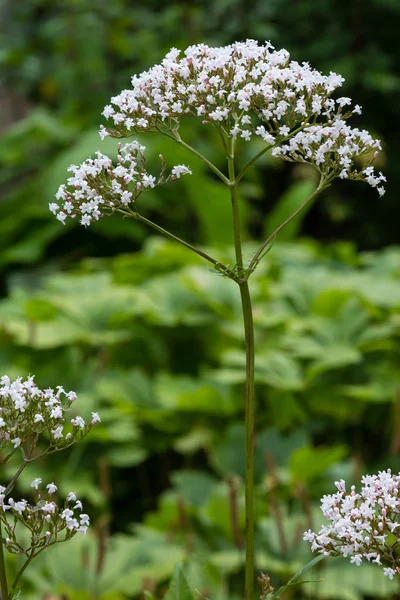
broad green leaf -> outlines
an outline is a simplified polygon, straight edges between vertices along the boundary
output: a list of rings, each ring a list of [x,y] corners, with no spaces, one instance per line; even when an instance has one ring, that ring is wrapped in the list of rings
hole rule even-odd
[[[161,407],[168,410],[173,410],[206,413],[214,415],[227,415],[236,413],[240,406],[228,387],[223,385],[210,382],[205,379],[186,377],[188,376],[174,376],[167,373],[159,373],[155,382],[155,394]]]
[[[188,470],[183,470],[173,473],[171,478],[177,491],[183,499],[186,502],[195,506],[201,506],[208,500],[217,481],[214,477],[200,471]]]
[[[164,597],[165,600],[195,600],[193,593],[190,589],[189,584],[185,576],[182,564],[177,564],[174,569],[173,575],[167,592]]]
[[[345,457],[347,453],[346,447],[337,445],[328,447],[316,447],[318,448],[306,447],[300,448],[294,451],[290,460],[290,470],[295,481],[310,482],[324,474],[327,469]]]

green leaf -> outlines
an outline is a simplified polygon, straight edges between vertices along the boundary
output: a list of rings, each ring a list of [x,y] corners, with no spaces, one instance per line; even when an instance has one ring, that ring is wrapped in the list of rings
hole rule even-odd
[[[184,573],[182,564],[178,563],[175,567],[171,581],[167,592],[164,597],[164,600],[195,600],[195,599],[191,591],[187,580]]]
[[[312,362],[306,371],[306,377],[308,381],[311,381],[323,373],[353,365],[358,364],[362,361],[362,353],[355,348],[344,344],[338,344],[334,346],[325,346],[323,349],[323,357]]]
[[[207,379],[193,378],[186,376],[174,376],[167,373],[158,373],[155,383],[155,393],[160,406],[165,409],[189,412],[196,412],[220,415],[226,415],[236,413],[240,407],[240,404],[232,394],[229,388],[221,384],[213,383]]]
[[[208,474],[200,471],[188,470],[181,470],[172,474],[171,478],[175,486],[177,491],[186,503],[199,507],[201,506],[206,502],[207,502],[217,481],[215,478]]]
[[[345,446],[341,445],[315,448],[309,447],[305,447],[295,450],[290,459],[290,470],[295,481],[300,481],[308,483],[324,474],[326,470],[337,462],[343,459],[347,454],[347,450]]]
[[[289,580],[288,584],[292,584],[293,583],[298,579],[306,572],[327,557],[323,555],[320,555],[315,557],[311,560],[301,569]]]
[[[267,598],[270,600],[277,600],[289,587],[293,587],[295,585],[299,585],[309,583],[313,583],[315,582],[305,581],[296,582],[306,572],[320,562],[326,557],[323,555],[319,555],[311,560],[292,577],[287,584],[279,588],[279,589]]]
[[[32,297],[26,302],[24,307],[26,316],[30,321],[38,322],[42,321],[46,321],[54,319],[58,311],[56,306],[52,303],[46,300],[39,298]]]

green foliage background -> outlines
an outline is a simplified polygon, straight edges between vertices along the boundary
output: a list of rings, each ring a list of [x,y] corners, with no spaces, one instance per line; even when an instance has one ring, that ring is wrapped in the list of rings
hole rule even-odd
[[[98,149],[115,155],[116,141],[97,136],[101,111],[110,97],[129,85],[130,76],[157,63],[172,45],[181,48],[200,41],[220,45],[249,37],[286,47],[297,61],[308,60],[320,70],[341,72],[348,80],[343,91],[365,107],[357,123],[383,139],[385,150],[379,166],[388,175],[387,195],[381,200],[365,185],[340,181],[304,217],[285,230],[252,279],[257,347],[257,440],[256,455],[258,568],[270,574],[275,585],[285,582],[310,558],[302,530],[321,524],[317,500],[341,477],[355,483],[364,472],[390,467],[399,470],[400,432],[400,258],[397,198],[398,185],[400,57],[398,49],[400,6],[397,0],[352,0],[346,3],[281,0],[220,0],[212,2],[162,2],[25,0],[19,3],[0,2],[2,21],[0,63],[3,115],[0,142],[0,266],[2,277],[0,308],[0,371],[13,376],[35,373],[40,386],[63,385],[78,392],[80,413],[99,410],[104,421],[80,447],[27,470],[18,492],[29,494],[29,482],[38,475],[59,482],[61,495],[73,489],[85,499],[94,522],[93,534],[42,556],[26,576],[23,597],[32,600],[66,592],[71,600],[124,600],[138,597],[144,588],[161,597],[177,562],[184,562],[184,570],[176,569],[169,597],[196,598],[241,598],[243,583],[244,444],[242,390],[245,363],[239,294],[234,284],[209,272],[205,264],[181,248],[153,236],[140,225],[117,218],[105,219],[88,229],[57,223],[47,209],[70,164],[79,162]],[[223,260],[232,262],[230,205],[224,187],[207,173],[202,164],[171,143],[143,137],[152,164],[161,151],[169,164],[189,163],[195,175],[146,195],[142,208],[145,214],[185,238],[209,248]],[[301,203],[315,183],[315,173],[303,167],[291,167],[265,157],[243,183],[241,203],[246,258],[251,256],[259,240]],[[398,589],[370,564],[357,568],[333,559],[314,570],[323,583],[305,585],[301,593],[307,598],[359,600],[365,597],[394,598]],[[197,122],[184,123],[182,136],[224,168],[224,160],[210,132]],[[244,143],[238,162],[245,162],[258,148]],[[8,568],[18,568],[12,556]]]

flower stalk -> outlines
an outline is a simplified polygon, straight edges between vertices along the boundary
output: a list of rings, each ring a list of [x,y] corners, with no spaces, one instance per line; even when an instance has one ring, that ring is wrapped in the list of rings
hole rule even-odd
[[[245,408],[246,471],[245,486],[245,507],[246,529],[246,554],[245,577],[245,596],[246,600],[252,600],[254,592],[254,575],[255,571],[254,550],[254,531],[255,527],[254,518],[254,438],[255,416],[255,383],[254,385],[255,365],[254,329],[251,300],[248,282],[247,280],[239,284],[240,290],[245,334],[246,356]]]

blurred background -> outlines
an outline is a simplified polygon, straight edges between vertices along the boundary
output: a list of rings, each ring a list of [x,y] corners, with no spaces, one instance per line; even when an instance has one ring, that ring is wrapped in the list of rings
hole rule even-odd
[[[321,72],[337,71],[347,79],[342,93],[363,106],[363,114],[351,123],[384,140],[378,167],[388,176],[387,194],[381,199],[368,185],[338,180],[307,213],[285,230],[252,279],[257,346],[257,439],[256,456],[258,569],[270,574],[274,586],[286,581],[311,557],[301,532],[322,525],[318,507],[321,495],[334,492],[333,480],[343,478],[355,484],[363,473],[400,466],[400,239],[397,190],[400,182],[400,54],[398,48],[400,5],[399,0],[251,0],[176,1],[78,0],[0,1],[0,284],[0,371],[11,376],[34,374],[40,387],[61,385],[78,393],[80,415],[99,410],[103,421],[80,446],[25,470],[18,493],[29,494],[29,482],[38,475],[59,485],[61,496],[73,489],[84,501],[93,521],[92,534],[43,554],[26,574],[23,595],[26,599],[125,600],[140,597],[144,589],[162,597],[177,561],[185,561],[185,571],[193,596],[235,600],[242,597],[244,553],[244,439],[242,389],[245,362],[239,293],[234,284],[211,273],[200,259],[136,224],[113,216],[88,228],[58,223],[47,209],[70,164],[80,162],[97,150],[116,155],[116,141],[97,137],[102,111],[111,97],[130,85],[130,77],[160,61],[168,49],[202,42],[219,46],[250,37],[289,50],[294,60],[309,61]],[[169,165],[187,163],[195,175],[145,195],[143,213],[163,226],[232,263],[230,203],[223,185],[212,177],[198,160],[170,142],[143,137],[152,164],[161,151]],[[242,187],[241,208],[246,258],[251,256],[260,240],[296,208],[315,186],[315,171],[266,157],[249,173]],[[399,585],[384,578],[380,567],[335,560],[321,563],[314,579],[324,578],[323,583],[309,584],[284,598],[318,598],[349,600],[398,597]],[[195,120],[184,123],[182,136],[224,169],[224,160],[208,130]],[[242,145],[238,162],[244,162],[258,150],[257,142]],[[19,562],[10,556],[9,569],[16,570]],[[0,477],[6,481],[13,469],[11,464]]]

